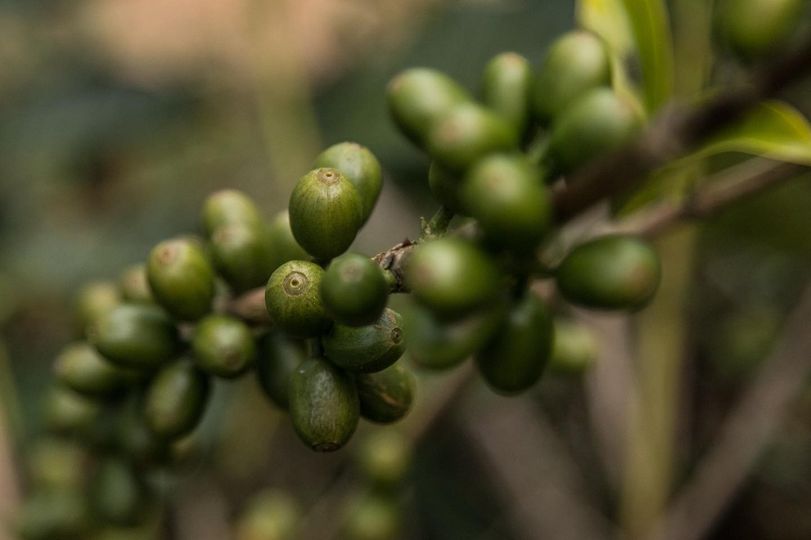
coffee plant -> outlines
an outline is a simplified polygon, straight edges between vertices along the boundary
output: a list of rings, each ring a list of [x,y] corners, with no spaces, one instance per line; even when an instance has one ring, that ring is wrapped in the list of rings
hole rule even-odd
[[[336,143],[319,154],[293,187],[287,211],[266,217],[247,193],[229,189],[210,194],[201,210],[200,229],[159,242],[140,263],[125,269],[118,280],[90,284],[78,294],[76,319],[81,338],[65,346],[54,362],[54,382],[43,407],[48,431],[29,458],[32,489],[20,520],[20,534],[27,539],[87,538],[108,526],[133,526],[148,520],[155,489],[145,473],[181,467],[195,448],[195,433],[211,399],[213,379],[254,378],[271,404],[286,412],[304,446],[319,453],[340,450],[352,437],[360,421],[392,425],[409,415],[418,389],[410,365],[429,370],[449,370],[471,361],[486,384],[497,394],[514,395],[531,389],[545,373],[581,373],[594,362],[600,344],[568,314],[570,306],[602,311],[632,312],[643,309],[656,294],[662,270],[656,250],[647,237],[658,226],[565,237],[565,226],[600,200],[610,198],[618,217],[634,204],[628,193],[653,171],[702,147],[718,128],[732,125],[792,78],[806,55],[788,53],[802,1],[721,0],[716,19],[719,42],[741,72],[760,74],[750,91],[711,98],[662,122],[635,86],[608,38],[591,28],[579,28],[557,38],[537,65],[515,52],[500,53],[484,66],[478,95],[438,70],[412,67],[396,75],[385,90],[391,119],[404,136],[432,160],[426,179],[439,210],[421,224],[421,234],[372,257],[350,249],[376,206],[383,184],[383,166],[369,149],[355,142]],[[367,487],[353,496],[341,526],[344,537],[363,539],[394,538],[400,526],[397,495],[408,467],[411,443],[400,433],[384,428],[370,434],[359,452],[357,471]],[[270,489],[255,496],[237,519],[237,538],[244,540],[295,538],[302,511],[289,494]],[[413,299],[401,313],[388,306],[391,294],[409,294]],[[764,65],[763,59],[788,50],[786,64]]]

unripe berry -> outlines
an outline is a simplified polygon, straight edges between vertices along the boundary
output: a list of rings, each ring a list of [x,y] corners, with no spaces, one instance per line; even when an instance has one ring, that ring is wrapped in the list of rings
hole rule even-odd
[[[33,493],[26,500],[21,510],[17,527],[20,539],[29,540],[78,539],[87,537],[89,526],[88,514],[83,493],[79,491],[69,490],[47,490]]]
[[[268,235],[270,247],[269,267],[271,273],[286,262],[294,260],[307,260],[309,257],[308,253],[297,243],[290,226],[289,212],[285,210],[276,214],[268,226]]]
[[[339,324],[335,324],[330,332],[322,337],[322,343],[327,359],[342,368],[352,371],[369,373],[383,370],[398,360],[405,350],[401,317],[396,311],[387,308],[374,324],[361,327],[352,327]]]
[[[101,282],[96,282],[90,283],[82,287],[77,296],[76,303],[76,316],[79,330],[83,335],[102,316],[106,314],[122,303],[121,293],[115,283],[109,282]]]
[[[807,3],[802,0],[723,0],[717,4],[717,24],[720,36],[726,46],[743,59],[749,61],[761,58],[785,45],[802,20],[802,12]]]
[[[162,368],[148,385],[144,399],[144,416],[147,426],[153,434],[162,439],[178,439],[195,429],[202,417],[207,404],[210,390],[210,382],[208,376],[199,370],[189,360],[183,359]]]
[[[412,68],[404,71],[391,80],[387,89],[387,99],[390,112],[396,124],[405,135],[419,146],[423,145],[428,131],[437,118],[454,106],[470,99],[469,94],[451,78],[437,70],[426,68]]]
[[[388,299],[388,285],[380,267],[369,258],[356,254],[348,253],[338,257],[331,262],[325,273],[320,286],[321,299],[328,313],[337,321],[345,325],[360,326],[374,323],[382,314]]]
[[[123,386],[134,379],[135,373],[120,367],[107,360],[88,344],[83,342],[77,342],[64,348],[56,358],[54,369],[57,381],[80,393],[90,395],[106,395],[117,391]]]
[[[240,191],[232,189],[225,189],[209,195],[204,204],[202,219],[205,232],[207,236],[211,236],[216,230],[225,225],[240,224],[250,226],[262,226],[263,222],[259,211],[255,204],[247,195]]]
[[[46,427],[54,432],[77,435],[88,434],[94,427],[102,412],[100,404],[96,401],[86,396],[80,394],[66,387],[57,386],[52,388],[46,398],[44,412],[44,419]]]
[[[539,170],[530,163],[522,155],[494,154],[479,161],[468,173],[462,188],[462,199],[471,216],[477,220],[488,238],[500,245],[514,250],[531,252],[547,234],[551,221],[551,207],[549,194],[541,178]]]
[[[130,526],[138,524],[144,516],[147,495],[145,486],[127,462],[119,458],[106,458],[99,465],[92,480],[89,493],[92,513],[103,522],[124,526]]]
[[[655,293],[660,280],[660,265],[658,256],[652,246],[641,239],[619,235],[609,235],[586,242],[573,249],[561,263],[556,274],[558,288],[567,301],[586,307],[610,310],[635,310],[644,307],[651,299]]]
[[[407,284],[418,301],[442,318],[449,319],[458,318],[474,311],[497,297],[501,289],[498,269],[488,255],[469,242],[454,238],[442,238],[418,245],[405,261],[405,276]]]
[[[428,174],[429,187],[434,198],[441,204],[455,213],[461,215],[467,215],[462,203],[460,194],[462,181],[461,174],[450,171],[435,161],[431,163]]]
[[[363,439],[358,452],[358,465],[365,476],[375,487],[384,488],[394,488],[404,480],[407,474],[411,463],[412,453],[411,443],[405,435],[395,428],[385,428],[373,431]]]
[[[311,171],[299,179],[291,195],[289,206],[291,229],[296,240],[305,250],[317,259],[326,261],[344,252],[352,243],[363,222],[363,209],[361,197],[354,185],[336,169],[328,168],[321,168]]]
[[[389,540],[397,537],[401,527],[401,512],[396,500],[389,496],[373,492],[369,492],[354,500],[348,508],[344,521],[341,537],[346,540]]]
[[[361,416],[368,420],[379,423],[391,423],[402,419],[410,411],[414,398],[416,383],[414,375],[399,363],[397,363],[379,372],[357,375],[356,382],[360,403]]]
[[[145,264],[138,264],[128,267],[122,274],[119,281],[119,286],[123,297],[127,302],[136,303],[154,303],[154,299],[148,281]]]
[[[182,320],[196,320],[207,314],[210,310],[215,293],[215,274],[209,259],[198,242],[189,238],[178,238],[160,242],[150,253],[147,268],[147,274],[151,290],[159,304],[173,316]]]
[[[484,70],[482,88],[482,97],[483,103],[499,115],[511,126],[519,137],[525,132],[529,122],[530,97],[533,80],[531,66],[526,58],[517,53],[511,52],[506,52],[498,55],[488,62]]]
[[[373,210],[382,189],[383,180],[380,163],[369,149],[356,143],[350,142],[344,142],[332,146],[322,152],[315,160],[315,166],[321,168],[334,168],[341,172],[355,187],[361,197],[363,210],[363,223],[367,221]]]
[[[284,410],[288,409],[289,399],[289,380],[290,376],[305,358],[304,354],[300,345],[291,341],[280,332],[270,331],[259,340],[257,349],[256,372],[257,380],[262,390],[275,405]]]
[[[312,358],[304,361],[293,373],[290,378],[289,409],[294,428],[302,441],[314,450],[321,452],[334,451],[346,444],[356,429],[359,418],[359,401],[354,381],[350,375],[324,359]]]
[[[273,489],[266,489],[252,497],[247,508],[239,518],[236,525],[236,540],[284,540],[298,538],[298,524],[301,518],[301,511],[296,501],[287,493]]]
[[[210,374],[226,378],[234,378],[244,373],[253,363],[256,353],[256,348],[250,328],[240,320],[230,316],[222,315],[210,315],[202,320],[196,327],[192,343],[195,364],[201,369]]]
[[[329,328],[330,322],[321,299],[320,288],[324,273],[323,269],[315,263],[303,261],[290,261],[279,267],[271,276],[267,284],[265,294],[266,306],[272,322],[294,337],[312,337],[320,335]]]
[[[148,305],[122,304],[100,319],[92,328],[90,335],[90,341],[103,356],[115,364],[123,367],[147,370],[152,369],[167,361],[174,355],[179,343],[178,333],[174,324],[164,311],[156,306]]]
[[[273,270],[272,265],[272,248],[270,244],[270,238],[264,226],[260,226],[240,224],[233,224],[220,227],[211,236],[210,243],[214,264],[218,272],[235,292],[241,292],[264,284]]]
[[[547,363],[553,343],[553,330],[551,313],[544,303],[528,292],[525,297],[511,310],[504,324],[489,343],[474,356],[480,372],[489,386],[499,393],[512,394],[524,391],[536,383],[540,377]]]
[[[24,457],[26,462],[27,479],[30,483],[30,490],[59,490],[82,489],[84,481],[85,471],[88,460],[88,453],[78,441],[66,439],[62,437],[43,437],[36,441],[32,448],[28,448]]]
[[[606,44],[598,37],[590,32],[577,30],[566,34],[555,41],[548,51],[537,74],[532,93],[533,108],[536,116],[543,124],[548,124],[585,92],[597,87],[611,85],[611,64]]]
[[[573,321],[561,319],[556,319],[554,323],[554,344],[548,368],[551,372],[563,374],[581,374],[590,368],[594,363],[598,355],[597,344],[594,337],[586,327]]]

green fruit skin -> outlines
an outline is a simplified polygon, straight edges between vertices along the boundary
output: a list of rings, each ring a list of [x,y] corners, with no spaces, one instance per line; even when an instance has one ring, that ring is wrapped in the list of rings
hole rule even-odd
[[[480,372],[490,387],[497,392],[506,395],[522,392],[536,383],[542,374],[550,356],[554,338],[552,316],[546,305],[529,292],[510,312],[502,327],[497,331],[493,339],[474,356]]]
[[[175,317],[181,320],[196,320],[210,312],[215,293],[215,274],[207,255],[196,241],[186,238],[178,238],[159,243],[150,254],[147,266],[147,273],[150,287],[159,304]]]
[[[598,352],[597,345],[594,337],[586,327],[573,321],[556,319],[554,323],[554,344],[548,368],[550,372],[560,374],[580,374],[588,370],[596,361]]]
[[[450,171],[435,161],[430,164],[428,175],[429,187],[434,198],[442,205],[459,215],[470,215],[465,209],[460,194],[462,182],[461,174]]]
[[[287,210],[277,213],[268,226],[268,235],[270,247],[269,266],[270,273],[286,262],[294,260],[307,260],[309,255],[296,241],[290,226],[289,212]]]
[[[383,184],[382,170],[379,161],[369,149],[356,143],[350,142],[343,142],[329,147],[316,157],[315,166],[321,168],[333,168],[338,170],[354,185],[361,197],[363,209],[363,223],[367,221],[373,210],[381,192]]]
[[[361,416],[373,422],[385,424],[395,422],[403,418],[410,410],[413,402],[416,384],[415,376],[404,367],[398,363],[376,373],[362,374],[356,377],[356,382],[360,403]]]
[[[77,342],[64,348],[55,361],[54,369],[57,380],[77,392],[93,396],[106,395],[118,390],[134,379],[134,373],[118,366],[107,360],[88,344],[84,342]]]
[[[76,312],[77,324],[81,333],[84,334],[95,324],[97,320],[111,311],[123,302],[117,285],[111,282],[93,282],[82,287],[77,296],[76,303]]]
[[[193,357],[197,367],[210,374],[225,378],[235,378],[244,373],[252,366],[256,356],[256,347],[252,333],[249,327],[242,321],[233,317],[225,315],[210,315],[200,321],[196,328],[192,342]]]
[[[752,61],[766,56],[784,46],[803,19],[802,14],[808,3],[801,0],[723,0],[717,4],[716,22],[721,39],[732,51],[745,61]]]
[[[401,511],[395,497],[384,494],[371,492],[363,495],[352,502],[347,511],[344,521],[341,538],[347,540],[390,540],[398,538],[402,526]]]
[[[528,126],[530,114],[530,99],[533,82],[532,68],[528,60],[516,52],[506,52],[498,55],[489,61],[484,70],[482,85],[482,97],[483,103],[503,118],[512,128],[519,137],[526,132]]]
[[[576,99],[587,91],[602,86],[611,86],[611,63],[606,45],[598,36],[586,31],[574,31],[566,34],[554,42],[548,51],[536,76],[532,91],[532,100],[533,110],[537,118],[545,125],[550,123]]]
[[[90,341],[103,356],[115,364],[122,367],[146,370],[154,369],[171,358],[179,346],[179,338],[177,328],[163,310],[156,306],[146,305],[122,304],[100,319],[90,332]]]
[[[289,382],[290,376],[305,358],[302,348],[280,333],[271,331],[260,338],[257,349],[258,353],[256,364],[256,374],[258,383],[265,394],[275,405],[284,410],[288,410],[289,402]]]
[[[357,458],[358,464],[365,477],[372,481],[374,486],[380,488],[396,488],[405,478],[408,473],[412,459],[412,445],[406,436],[398,430],[393,428],[376,429],[367,435],[362,441]]]
[[[471,243],[455,238],[444,238],[426,242],[417,246],[409,255],[405,262],[405,275],[406,283],[418,301],[443,319],[452,319],[459,318],[476,310],[495,298],[501,290],[499,273],[493,261],[482,251]]]
[[[317,264],[305,261],[289,261],[274,271],[267,283],[265,294],[266,307],[272,321],[293,337],[315,337],[327,331],[331,323],[320,296],[320,286],[325,271]]]
[[[208,376],[194,366],[190,361],[180,360],[161,369],[150,382],[144,397],[144,417],[148,428],[157,436],[164,439],[177,439],[191,432],[199,423],[207,405],[210,389],[210,381]]]
[[[242,192],[234,189],[227,189],[211,193],[204,203],[202,215],[203,226],[207,236],[211,236],[216,230],[225,225],[240,224],[251,226],[261,227],[263,223],[260,212],[252,199]]]
[[[350,375],[323,359],[312,358],[303,361],[290,377],[289,410],[291,419],[296,432],[304,443],[314,450],[319,452],[334,451],[340,448],[350,439],[356,428],[359,420],[359,401],[354,381]]]
[[[584,93],[569,105],[554,122],[549,140],[548,157],[554,170],[566,174],[609,152],[618,148],[628,141],[641,128],[641,120],[637,110],[629,101],[618,96],[609,88],[597,88]]]
[[[521,155],[494,154],[479,161],[466,175],[461,194],[465,206],[483,229],[487,237],[499,245],[520,252],[531,252],[549,232],[552,212],[549,193],[542,181],[540,171]]]
[[[298,532],[301,515],[301,510],[298,503],[288,494],[282,491],[273,489],[266,489],[252,497],[247,509],[239,518],[236,525],[236,540],[291,540],[299,537]]]
[[[79,540],[86,538],[88,526],[88,514],[83,493],[72,490],[49,490],[36,492],[28,496],[21,510],[17,527],[20,538],[24,540]]]
[[[146,488],[130,465],[120,458],[107,458],[99,464],[90,487],[90,498],[92,511],[102,522],[120,525],[135,525],[143,519],[146,507]]]
[[[399,313],[387,307],[374,324],[361,327],[354,327],[338,324],[334,325],[331,332],[322,337],[321,341],[326,357],[334,364],[344,369],[355,372],[370,373],[381,371],[396,362],[405,351],[405,344],[402,328],[402,319]]]
[[[264,226],[260,226],[241,224],[231,224],[220,227],[212,234],[210,243],[214,264],[218,272],[236,293],[242,292],[264,284],[274,269],[272,257],[273,253],[270,236]]]
[[[344,252],[352,243],[363,222],[363,209],[361,196],[353,184],[341,173],[336,169],[330,168],[321,168],[311,171],[299,179],[291,195],[289,204],[290,226],[296,241],[311,255],[317,259],[326,261]]]
[[[645,241],[634,237],[618,235],[609,235],[586,242],[573,249],[562,262],[558,268],[556,275],[558,289],[566,300],[574,304],[590,308],[610,310],[636,310],[645,306],[653,297],[658,287],[661,272],[659,258],[653,247]]]
[[[43,437],[36,441],[31,449],[26,451],[25,457],[28,475],[32,488],[36,490],[83,489],[85,469],[88,458],[87,452],[78,442],[59,437]]]
[[[456,105],[448,110],[435,121],[427,135],[427,150],[434,159],[451,170],[463,171],[484,155],[494,152],[514,149],[518,142],[517,134],[504,119],[481,105],[471,102],[467,102]]]
[[[419,146],[423,146],[428,131],[437,118],[454,106],[471,100],[468,93],[450,77],[436,70],[427,68],[412,68],[402,72],[392,79],[387,88],[387,100],[390,113],[395,123],[410,140]]]
[[[353,326],[361,326],[374,323],[381,315],[388,301],[388,285],[382,271],[378,265],[368,258],[357,254],[348,253],[338,257],[331,262],[325,273],[320,286],[320,293],[323,304],[330,316],[342,324]]]
[[[58,386],[51,389],[44,404],[44,420],[47,428],[57,433],[78,434],[90,434],[101,415],[102,410],[100,404],[94,400],[65,387]]]
[[[148,281],[145,264],[139,264],[128,267],[122,274],[119,281],[119,286],[124,300],[131,303],[143,303],[150,304],[156,302],[152,293]]]
[[[432,370],[446,370],[459,365],[487,342],[500,325],[505,313],[502,304],[497,304],[493,307],[470,315],[460,320],[450,322],[437,319],[435,315],[422,306],[412,305],[405,311],[403,317],[408,355],[419,367]]]

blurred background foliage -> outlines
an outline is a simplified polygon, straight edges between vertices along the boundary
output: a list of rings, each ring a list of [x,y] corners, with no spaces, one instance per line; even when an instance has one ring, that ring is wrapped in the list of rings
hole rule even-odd
[[[292,0],[269,2],[250,0],[87,0],[80,2],[0,0],[0,322],[8,356],[0,354],[0,394],[19,456],[38,429],[38,401],[48,384],[53,354],[75,335],[71,317],[73,296],[82,282],[116,277],[125,266],[142,260],[152,245],[169,236],[198,229],[199,204],[214,188],[237,187],[253,195],[267,215],[285,207],[291,186],[323,146],[350,139],[370,147],[385,166],[386,185],[382,199],[355,248],[370,255],[418,232],[418,216],[433,213],[426,182],[427,160],[397,133],[387,117],[383,89],[393,74],[407,66],[439,67],[471,89],[477,87],[484,63],[499,51],[514,50],[537,62],[549,42],[575,24],[572,2],[565,0],[486,0],[454,2],[435,0]],[[681,404],[678,419],[677,478],[711,441],[725,412],[770,350],[786,313],[811,275],[811,184],[806,177],[745,203],[701,225],[688,296]],[[182,491],[200,507],[191,513],[229,516],[248,494],[265,485],[285,486],[308,502],[314,500],[335,458],[308,454],[290,437],[289,429],[253,390],[221,387],[203,430],[208,442],[199,467],[182,480]],[[525,538],[509,519],[516,501],[506,496],[489,473],[488,454],[474,444],[465,418],[445,418],[417,450],[408,531],[415,538]],[[717,538],[811,538],[811,389],[712,535]],[[601,510],[614,519],[621,488],[601,472],[603,465],[588,423],[581,379],[545,380],[531,396],[587,479]],[[806,114],[811,113],[811,85],[791,92],[788,100]]]

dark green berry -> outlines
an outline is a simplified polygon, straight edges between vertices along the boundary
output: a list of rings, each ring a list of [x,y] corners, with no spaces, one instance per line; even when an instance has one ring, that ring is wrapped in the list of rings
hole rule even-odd
[[[658,255],[650,244],[638,238],[621,235],[609,235],[586,242],[574,248],[560,264],[556,274],[558,289],[567,301],[586,307],[609,310],[636,310],[642,308],[651,300],[659,285],[661,271]]]
[[[161,369],[150,382],[144,397],[144,416],[148,428],[157,436],[163,439],[177,439],[191,432],[199,423],[207,405],[210,389],[210,382],[208,376],[193,365],[190,361],[184,359],[175,362]]]
[[[120,289],[123,297],[127,302],[136,303],[154,303],[154,299],[148,281],[145,264],[138,264],[128,267],[122,274],[119,281]]]
[[[169,360],[174,354],[179,344],[177,328],[164,311],[156,306],[148,305],[122,304],[100,319],[90,333],[90,341],[103,356],[112,362],[125,368],[152,369]]]
[[[245,323],[233,317],[225,315],[210,315],[199,322],[195,330],[192,345],[195,362],[200,369],[214,375],[226,378],[232,378],[240,375],[250,368],[254,361],[256,354],[256,348],[251,330]]]
[[[418,145],[423,145],[429,129],[436,120],[453,106],[470,100],[469,94],[451,78],[437,70],[426,68],[412,68],[404,71],[391,80],[387,89],[387,98],[389,110],[396,124],[405,135]]]
[[[320,335],[329,328],[330,322],[320,296],[320,286],[325,271],[315,263],[303,261],[289,261],[274,271],[267,284],[265,294],[266,306],[272,322],[294,337],[312,337]]]
[[[176,318],[183,320],[196,320],[210,312],[213,299],[215,295],[215,274],[209,259],[199,243],[190,238],[176,238],[159,243],[150,253],[147,268],[147,273],[150,287],[158,303]]]
[[[611,85],[611,62],[606,44],[596,35],[586,31],[577,30],[566,34],[554,42],[548,51],[537,74],[532,92],[533,109],[536,116],[542,123],[548,124],[570,106],[572,102],[585,92],[594,88]]]
[[[520,136],[525,132],[529,121],[530,98],[533,81],[532,70],[529,62],[526,58],[515,52],[506,52],[498,55],[489,61],[484,70],[482,88],[482,95],[483,103],[499,115],[512,126],[516,134]]]
[[[442,205],[457,214],[464,215],[468,214],[464,208],[460,194],[462,181],[462,177],[461,173],[452,172],[435,161],[431,163],[428,174],[429,187],[434,198]]]
[[[359,404],[357,392],[353,379],[350,375],[324,359],[313,358],[303,361],[290,377],[289,409],[294,428],[302,441],[314,450],[321,452],[334,451],[346,444],[356,429],[359,418]]]
[[[361,327],[353,327],[339,324],[335,324],[330,332],[322,337],[321,341],[326,357],[333,363],[345,369],[352,371],[369,373],[383,370],[398,360],[405,350],[401,316],[396,311],[387,308],[374,324]]]
[[[354,185],[361,197],[363,209],[363,222],[367,221],[374,208],[382,189],[382,173],[380,163],[374,155],[368,148],[352,142],[343,142],[330,147],[317,156],[315,163],[316,167],[337,169]]]
[[[78,441],[71,440],[61,437],[44,437],[36,441],[32,448],[26,448],[25,457],[29,481],[32,489],[52,490],[67,489],[83,489],[86,467],[88,460],[87,452]]]
[[[89,526],[88,512],[83,492],[71,490],[48,490],[33,493],[26,500],[21,510],[17,527],[19,536],[23,540],[80,540],[87,537]]]
[[[416,383],[415,378],[412,373],[399,363],[398,363],[376,373],[363,374],[356,376],[356,382],[360,403],[361,416],[368,420],[379,423],[391,423],[400,420],[410,411],[414,398]]]
[[[554,323],[554,344],[548,368],[550,372],[565,374],[580,374],[588,370],[596,360],[598,351],[594,336],[585,326],[574,321],[560,319],[556,319]]]
[[[433,123],[427,137],[427,149],[431,156],[443,165],[452,170],[463,171],[481,157],[493,152],[510,150],[516,147],[518,140],[516,133],[505,120],[488,109],[473,102],[459,103],[448,110]]]
[[[145,486],[130,464],[120,458],[114,458],[110,457],[103,460],[99,465],[92,480],[90,491],[91,509],[96,517],[103,522],[125,526],[131,526],[137,524],[143,519],[146,507],[146,500],[147,494]]]
[[[96,349],[84,342],[77,342],[64,348],[57,357],[54,368],[56,379],[61,383],[80,393],[92,395],[106,395],[118,390],[134,379],[134,373],[112,363],[98,353]]]
[[[527,293],[523,299],[512,308],[502,326],[484,348],[475,355],[477,366],[489,386],[499,393],[512,394],[524,391],[536,383],[542,374],[549,358],[553,341],[553,330],[551,313],[545,304],[531,293]]]
[[[45,425],[51,430],[58,433],[73,434],[89,434],[95,426],[102,413],[101,405],[93,399],[62,386],[57,386],[52,388],[46,398],[44,412]]]
[[[267,232],[270,246],[269,269],[271,273],[284,263],[293,260],[307,260],[309,255],[296,241],[290,226],[289,214],[287,210],[278,213],[273,219],[268,226]]]
[[[240,224],[255,227],[261,227],[263,223],[260,212],[252,199],[242,192],[234,189],[225,189],[209,195],[204,204],[202,218],[204,229],[209,237],[219,228],[226,225]]]
[[[388,298],[388,285],[382,271],[378,265],[368,258],[357,254],[348,253],[338,257],[331,262],[324,275],[320,287],[321,300],[329,315],[342,324],[354,326],[361,326],[371,324],[379,318],[385,308]]]
[[[320,168],[311,171],[299,179],[291,195],[289,206],[291,229],[296,240],[309,254],[320,260],[328,260],[344,252],[352,243],[363,222],[363,205],[361,197],[354,185],[338,169],[328,168]]]
[[[808,3],[802,0],[723,0],[717,4],[717,24],[720,36],[725,45],[741,58],[748,61],[762,58],[784,46],[802,20],[802,14]]]
[[[481,160],[469,171],[462,188],[462,199],[471,216],[478,221],[487,237],[502,246],[521,252],[531,252],[548,233],[551,222],[551,206],[549,194],[541,179],[540,171],[521,154],[494,154]]]
[[[493,261],[481,250],[469,242],[454,238],[444,238],[426,242],[417,246],[407,258],[405,264],[405,274],[406,282],[417,300],[441,317],[448,319],[457,318],[474,311],[496,298],[501,290],[499,273]]]
[[[289,403],[289,380],[290,376],[305,358],[304,353],[300,344],[294,343],[281,333],[272,331],[264,335],[259,341],[257,349],[256,374],[259,385],[272,402],[280,408],[286,410]]]
[[[115,283],[109,282],[93,282],[82,287],[77,296],[76,303],[76,310],[77,326],[82,334],[86,333],[96,322],[99,318],[106,314],[122,303],[121,293]]]
[[[218,228],[211,236],[210,243],[214,264],[218,272],[235,292],[243,292],[249,289],[263,285],[273,271],[272,262],[273,251],[268,233],[264,226],[240,224],[230,224]]]

